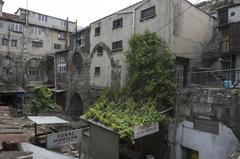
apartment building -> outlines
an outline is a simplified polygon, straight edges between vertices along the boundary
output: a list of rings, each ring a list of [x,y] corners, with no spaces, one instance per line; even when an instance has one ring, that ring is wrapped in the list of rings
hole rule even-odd
[[[1,58],[3,65],[0,66],[1,72],[1,78],[8,80],[12,80],[19,83],[27,82],[32,81],[48,81],[46,74],[40,67],[40,63],[45,60],[47,55],[50,55],[59,50],[66,48],[69,44],[68,35],[75,30],[75,23],[66,20],[53,17],[32,11],[20,8],[15,14],[4,13],[0,9],[0,40],[1,48],[0,50],[2,58]],[[1,9],[2,9],[4,2],[1,0]],[[10,67],[13,65],[18,65],[14,67]]]
[[[10,85],[16,85],[16,89],[12,90],[12,87],[10,92],[17,91],[18,86],[24,86],[26,90],[28,86],[32,87],[35,83],[44,83],[54,85],[54,71],[53,67],[54,63],[54,53],[62,49],[69,47],[69,35],[75,30],[76,26],[75,22],[71,22],[66,19],[62,19],[39,13],[25,9],[19,8],[15,14],[10,14],[1,11],[5,3],[1,0],[0,1],[0,71],[0,80],[3,86]],[[6,93],[9,91],[4,87]],[[15,96],[14,92],[12,96]]]

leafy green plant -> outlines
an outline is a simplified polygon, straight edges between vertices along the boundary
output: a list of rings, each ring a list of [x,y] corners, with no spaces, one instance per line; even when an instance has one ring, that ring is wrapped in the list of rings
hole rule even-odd
[[[162,40],[155,33],[151,33],[146,31],[144,34],[135,34],[129,41],[130,49],[127,53],[128,72],[127,77],[127,83],[129,91],[128,91],[130,95],[134,97],[135,100],[139,102],[139,101],[143,102],[150,98],[156,101],[159,109],[172,106],[174,102],[176,91],[175,86],[171,79],[171,71],[173,67],[174,59],[170,51]]]
[[[51,109],[55,109],[56,107],[51,97],[52,97],[53,94],[51,90],[49,90],[46,86],[40,85],[39,85],[34,88],[34,98],[31,103],[29,107],[29,110],[32,114],[37,115],[41,112],[47,110]]]
[[[128,72],[126,86],[120,90],[113,90],[109,89],[105,91],[96,103],[89,110],[83,117],[89,120],[99,122],[111,128],[118,133],[119,133],[121,138],[128,138],[132,140],[134,139],[134,128],[141,125],[147,125],[156,122],[168,122],[171,118],[158,112],[160,110],[173,105],[176,92],[175,91],[175,86],[171,80],[171,71],[174,59],[169,49],[166,47],[164,42],[154,33],[145,32],[144,34],[135,34],[129,41],[130,49],[127,53]]]

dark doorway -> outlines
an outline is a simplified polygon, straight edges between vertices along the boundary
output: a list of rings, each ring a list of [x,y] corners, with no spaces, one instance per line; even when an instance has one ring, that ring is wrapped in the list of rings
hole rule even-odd
[[[83,107],[82,100],[79,94],[75,92],[72,96],[69,107],[67,110],[67,115],[71,116],[74,118],[72,119],[76,119],[78,118],[82,115],[84,111]]]

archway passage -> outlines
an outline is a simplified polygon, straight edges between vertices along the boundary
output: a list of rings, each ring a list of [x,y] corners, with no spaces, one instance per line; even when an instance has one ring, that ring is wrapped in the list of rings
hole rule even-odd
[[[67,112],[68,115],[74,117],[72,118],[77,118],[81,116],[79,115],[82,115],[84,111],[83,106],[82,100],[79,94],[75,92],[72,97],[70,101],[70,104],[68,109]]]

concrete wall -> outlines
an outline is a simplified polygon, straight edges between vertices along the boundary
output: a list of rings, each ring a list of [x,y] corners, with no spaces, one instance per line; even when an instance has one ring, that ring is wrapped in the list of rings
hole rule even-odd
[[[175,148],[173,145],[170,158],[173,159],[182,159],[183,157],[183,151],[182,149],[183,147],[198,151],[199,157],[199,159],[225,159],[234,152],[237,148],[239,144],[238,140],[233,133],[232,130],[221,123],[219,123],[219,133],[218,135],[205,132],[194,129],[194,123],[186,120],[178,124],[177,128],[175,133],[172,131],[169,132],[169,139],[171,143],[175,143],[176,144]],[[174,130],[173,125],[172,126],[170,130]]]
[[[109,59],[103,56],[101,62],[104,61],[104,68],[109,68],[109,72],[104,73],[105,78],[94,78],[93,73],[94,75],[93,68],[90,72],[91,85],[98,83],[99,86],[106,86],[106,81],[113,83],[113,78],[109,79],[114,72],[110,70],[115,70],[114,65],[116,63],[120,66],[121,70],[120,83],[122,87],[125,81],[127,68],[124,52],[126,52],[129,48],[128,41],[133,33],[142,33],[147,30],[151,32],[156,32],[170,47],[174,54],[178,56],[192,58],[199,62],[201,54],[203,49],[208,43],[212,37],[212,33],[214,21],[210,16],[201,11],[185,0],[173,0],[171,4],[169,0],[145,0],[141,6],[139,3],[129,7],[111,15],[101,19],[91,24],[91,32],[90,36],[91,46],[91,53],[99,43],[104,43],[110,50],[109,57],[113,59],[113,61],[110,66]],[[140,20],[141,11],[153,6],[156,6],[156,16],[144,21]],[[123,40],[123,49],[116,52],[112,50],[112,42],[118,41]],[[113,21],[119,18],[123,18],[123,28],[112,29]],[[95,28],[99,26],[101,27],[101,33],[99,36],[95,36]],[[95,63],[96,59],[93,55],[91,64],[91,68],[98,66]],[[136,8],[134,23],[133,25],[133,9]],[[176,20],[168,25],[169,21],[175,18],[177,16]]]
[[[240,139],[240,123],[239,116],[240,112],[239,105],[240,105],[239,100],[240,102],[239,90],[237,89],[212,88],[211,88],[187,88],[189,89],[182,90],[180,91],[179,98],[178,108],[177,110],[178,114],[178,118],[186,117],[191,119],[197,116],[201,116],[203,115],[211,119],[215,119],[221,122],[225,125],[232,129],[235,135]]]
[[[90,151],[90,159],[118,159],[119,157],[119,138],[118,134],[98,126],[91,124],[90,125]]]

